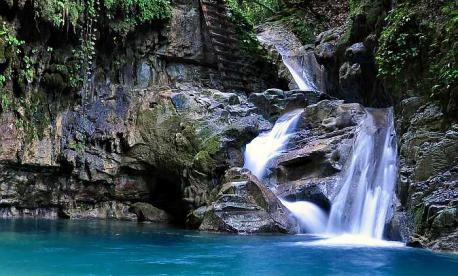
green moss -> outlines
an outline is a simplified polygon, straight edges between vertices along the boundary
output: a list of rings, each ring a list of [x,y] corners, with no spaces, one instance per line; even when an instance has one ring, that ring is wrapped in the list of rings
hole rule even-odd
[[[131,30],[137,25],[145,23],[154,20],[161,20],[169,18],[171,14],[170,0],[103,0],[104,9],[106,10],[108,18],[111,22],[111,26],[114,31],[121,33],[125,33]]]
[[[0,34],[0,64],[2,64],[6,63],[6,57],[5,52],[6,44],[4,40]]]
[[[36,16],[41,18],[57,27],[63,27],[67,23],[72,26],[77,26],[79,18],[83,13],[85,9],[85,3],[80,1],[70,0],[39,0],[33,2]]]
[[[130,154],[155,166],[160,169],[164,169],[165,171],[176,170],[180,171],[185,168],[190,167],[197,152],[197,147],[193,144],[195,140],[195,134],[192,130],[193,128],[186,124],[175,111],[173,105],[167,101],[162,101],[153,108],[141,111],[138,115],[136,122],[136,128],[138,129],[142,139],[146,145],[134,149]]]
[[[211,155],[213,155],[217,153],[221,150],[221,146],[220,137],[217,135],[214,136],[206,140],[203,144],[202,149],[207,152]]]
[[[315,37],[315,33],[319,28],[321,30],[320,25],[315,22],[311,22],[306,20],[306,16],[302,11],[297,11],[289,15],[282,17],[282,20],[293,32],[301,41],[304,44],[309,44],[314,42]]]
[[[195,155],[193,162],[194,167],[198,170],[202,172],[204,172],[211,173],[214,169],[216,167],[216,163],[214,160],[207,151],[204,150],[199,152]]]
[[[78,153],[80,154],[83,153],[86,147],[86,144],[83,142],[78,142],[74,140],[72,140],[68,142],[67,147],[70,149],[74,150]]]
[[[97,13],[97,17],[106,17],[107,20],[115,25],[122,26],[117,30],[122,31],[130,29],[136,25],[154,20],[167,19],[170,15],[170,0],[102,0],[98,1],[92,0],[85,1],[71,0],[39,0],[34,2],[34,7],[36,16],[50,23],[56,27],[61,27],[69,25],[76,29],[82,28],[85,24],[85,20],[91,20],[91,14]]]
[[[416,208],[413,210],[414,218],[414,225],[416,229],[417,232],[421,232],[424,227],[424,219],[425,209],[423,205],[420,205],[422,206]]]
[[[256,2],[246,0],[242,1],[238,0],[227,0],[226,2],[232,13],[236,13],[245,21],[249,24],[254,25],[258,24],[264,21],[268,18],[273,15],[274,12],[279,11],[282,3],[282,1],[278,0],[259,0]]]

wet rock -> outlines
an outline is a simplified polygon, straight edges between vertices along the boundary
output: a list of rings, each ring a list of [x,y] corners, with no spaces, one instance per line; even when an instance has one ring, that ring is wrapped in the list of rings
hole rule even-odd
[[[302,108],[310,104],[314,104],[322,100],[331,98],[329,96],[321,92],[315,91],[296,90],[288,91],[283,91],[279,89],[269,89],[262,93],[252,93],[249,98],[249,101],[253,103],[257,107],[259,112],[267,118],[274,120],[284,113],[295,109]]]
[[[0,114],[0,160],[7,161],[14,161],[18,160],[16,154],[19,149],[21,145],[20,136],[19,138],[19,133],[16,127],[16,123],[13,112],[4,112]]]
[[[138,202],[131,205],[129,211],[136,214],[137,216],[137,220],[140,222],[146,222],[165,223],[169,222],[169,215],[164,211],[159,209],[148,203],[140,202]]]
[[[361,43],[356,43],[352,45],[345,50],[345,56],[349,62],[354,63],[362,64],[371,63],[373,62],[372,56],[364,44],[365,43],[359,42]]]
[[[357,63],[351,64],[349,62],[345,62],[339,69],[339,77],[340,89],[343,96],[344,94],[344,98],[351,102],[362,102],[362,94],[363,96],[362,85],[361,87],[363,73],[362,70],[361,65]]]
[[[199,229],[209,231],[220,231],[242,233],[254,233],[277,232],[284,233],[296,231],[296,222],[292,219],[291,215],[272,192],[261,184],[257,178],[252,175],[246,170],[238,168],[234,168],[227,171],[225,176],[224,183],[216,196],[214,201],[205,214]]]
[[[17,218],[36,218],[53,219],[57,219],[59,212],[58,208],[52,207],[30,208],[32,209],[26,208],[17,208],[14,206],[9,207],[0,207],[0,218],[6,219]]]
[[[365,116],[365,109],[360,104],[345,104],[341,101],[331,100],[324,100],[306,107],[299,122],[297,131],[293,134],[286,150],[271,162],[271,173],[267,182],[279,197],[294,201],[303,200],[314,202],[325,210],[329,210],[331,200],[336,192],[336,184],[340,176],[340,172],[348,157],[356,134],[357,126]]]

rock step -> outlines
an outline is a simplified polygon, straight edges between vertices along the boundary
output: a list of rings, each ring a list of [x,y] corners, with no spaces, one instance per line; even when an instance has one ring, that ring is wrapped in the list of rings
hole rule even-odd
[[[235,31],[235,24],[228,19],[226,4],[223,0],[200,0],[201,7],[203,12],[205,23],[216,55],[218,68],[221,73],[223,86],[230,89],[239,89],[244,90],[246,82],[244,76],[259,70],[251,65],[250,60],[244,59],[242,54],[239,49],[240,42]],[[247,61],[247,63],[242,63],[242,61]]]
[[[226,68],[233,70],[236,70],[241,73],[248,72],[255,72],[259,71],[259,68],[254,65],[249,63],[250,62],[237,61],[233,61],[222,58],[221,57],[220,62],[225,64]]]
[[[225,42],[213,41],[212,41],[215,47],[219,47],[221,49],[226,49],[228,51],[233,50],[237,50],[237,51],[239,50],[237,45],[224,43]],[[215,50],[216,52],[216,49]]]
[[[211,24],[213,25],[209,25],[208,28],[209,30],[215,33],[221,33],[225,32],[230,35],[233,36],[237,35],[235,34],[237,33],[229,28],[224,29],[225,26],[223,25],[219,26],[215,25]]]
[[[223,41],[237,43],[240,41],[238,39],[233,36],[225,34],[218,33],[211,31],[209,31],[210,35],[215,39],[220,40],[218,41],[225,42]]]

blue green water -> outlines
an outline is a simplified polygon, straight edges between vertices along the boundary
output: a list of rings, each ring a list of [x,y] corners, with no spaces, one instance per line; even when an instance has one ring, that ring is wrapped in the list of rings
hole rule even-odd
[[[322,246],[309,244],[317,241],[316,237],[304,236],[272,235],[242,236],[219,234],[212,234],[124,222],[20,220],[0,220],[0,275],[197,275],[395,275],[458,275],[458,255],[438,253],[404,247],[384,247]]]

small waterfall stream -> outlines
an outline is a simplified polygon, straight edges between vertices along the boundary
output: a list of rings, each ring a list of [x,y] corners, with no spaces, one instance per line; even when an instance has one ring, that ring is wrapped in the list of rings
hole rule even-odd
[[[283,62],[290,72],[299,88],[299,89],[303,90],[312,91],[316,91],[317,89],[316,85],[311,76],[312,74],[306,70],[310,66],[304,66],[306,56],[290,56],[286,53],[278,49],[278,50],[282,57]]]
[[[291,135],[294,131],[301,114],[302,114],[302,110],[295,110],[285,114],[279,118],[270,132],[262,133],[248,144],[246,146],[244,157],[244,168],[249,169],[260,181],[264,176],[268,168],[269,162],[284,150],[288,142]]]
[[[276,50],[280,55],[283,63],[287,68],[300,90],[313,91],[319,91],[316,79],[316,72],[313,72],[313,60],[316,64],[316,62],[313,51],[301,51],[298,49],[292,49],[288,43],[277,41],[279,39],[268,35],[264,36],[262,35],[258,35],[258,40],[264,43],[269,44],[274,46]]]

